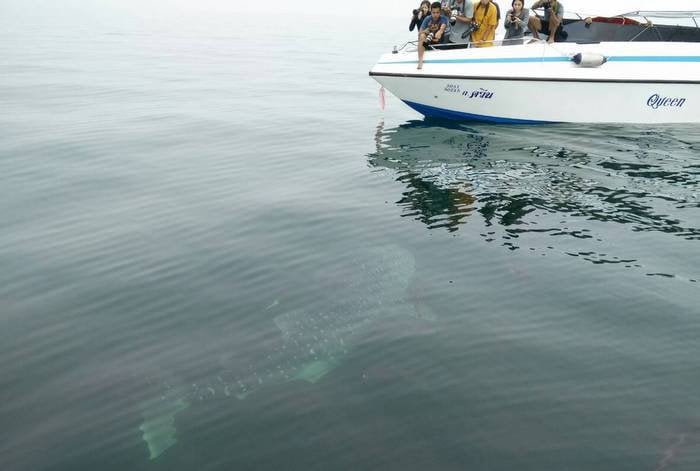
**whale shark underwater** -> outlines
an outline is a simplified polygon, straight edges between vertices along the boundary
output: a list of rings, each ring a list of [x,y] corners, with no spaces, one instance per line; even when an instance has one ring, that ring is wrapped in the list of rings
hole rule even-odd
[[[185,387],[165,385],[160,396],[143,403],[141,408],[143,420],[140,430],[151,460],[156,459],[177,442],[176,415],[196,402],[223,396],[243,401],[260,388],[278,385],[298,380],[316,383],[341,364],[342,359],[367,336],[378,322],[390,322],[398,316],[410,316],[434,321],[434,315],[424,308],[417,309],[408,292],[415,272],[415,260],[412,254],[401,247],[392,245],[366,249],[345,259],[337,266],[331,267],[323,277],[332,279],[333,292],[323,294],[330,295],[328,305],[311,309],[296,309],[276,315],[273,320],[281,336],[274,348],[260,355],[255,362],[243,371],[221,370],[214,376]],[[277,301],[271,305],[279,308]]]

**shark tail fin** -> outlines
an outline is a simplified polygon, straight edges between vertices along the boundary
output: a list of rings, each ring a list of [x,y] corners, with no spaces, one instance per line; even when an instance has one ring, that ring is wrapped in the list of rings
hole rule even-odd
[[[143,417],[143,421],[140,427],[143,439],[146,443],[148,448],[150,459],[154,460],[176,443],[176,439],[175,416],[180,412],[188,408],[190,404],[183,398],[172,399],[166,398],[162,398],[155,402],[151,403],[150,407],[144,408]]]

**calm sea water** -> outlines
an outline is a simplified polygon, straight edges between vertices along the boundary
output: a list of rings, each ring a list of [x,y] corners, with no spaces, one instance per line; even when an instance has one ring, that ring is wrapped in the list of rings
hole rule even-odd
[[[113,21],[16,24],[5,18],[0,44],[0,470],[312,470],[700,470],[700,131],[697,126],[572,126],[513,127],[427,122],[390,96],[385,111],[378,109],[377,86],[366,74],[378,55],[403,39],[406,19],[328,22],[316,16],[293,22],[275,17],[265,27],[228,17],[160,19],[119,17]],[[158,429],[155,459],[142,430],[149,417]],[[293,350],[299,337],[318,351]]]

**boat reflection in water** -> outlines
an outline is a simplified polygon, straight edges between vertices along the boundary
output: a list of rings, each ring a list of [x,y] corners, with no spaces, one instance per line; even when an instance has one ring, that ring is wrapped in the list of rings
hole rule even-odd
[[[557,250],[598,263],[621,263],[633,265],[646,255],[640,244],[652,242],[649,238],[642,239],[639,232],[664,238],[654,244],[668,245],[670,235],[674,250],[692,250],[691,241],[700,239],[697,212],[700,207],[700,163],[696,160],[700,147],[700,133],[685,127],[651,129],[631,126],[588,126],[562,125],[542,127],[478,125],[470,127],[450,121],[410,121],[394,128],[385,128],[382,121],[376,131],[376,151],[367,156],[371,166],[391,169],[407,188],[396,204],[402,207],[404,216],[413,217],[433,229],[443,228],[453,232],[465,228],[477,232],[488,242],[499,240],[509,249],[552,250],[555,240],[545,236],[563,236],[556,239]]]
[[[391,129],[384,129],[384,123],[380,122],[377,128],[376,140],[377,146],[376,152],[369,156],[369,163],[374,166],[394,169],[399,173],[397,180],[407,185],[407,190],[397,204],[405,208],[405,216],[414,216],[431,228],[443,227],[450,231],[454,231],[474,209],[475,198],[471,195],[471,187],[465,165],[466,160],[486,158],[487,141],[485,137],[467,128],[458,128],[464,132],[456,133],[450,128],[434,127],[419,120]]]

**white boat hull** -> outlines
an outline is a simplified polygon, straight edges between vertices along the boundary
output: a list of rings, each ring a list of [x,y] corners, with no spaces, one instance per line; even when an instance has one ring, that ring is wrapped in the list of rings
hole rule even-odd
[[[509,123],[537,123],[558,122],[593,123],[700,123],[700,45],[696,43],[640,43],[626,42],[589,44],[561,43],[550,46],[539,43],[526,45],[437,51],[426,51],[423,70],[417,70],[417,53],[413,51],[383,56],[370,72],[371,76],[397,97],[425,116],[454,119]],[[584,68],[571,62],[570,57],[579,52],[601,54],[609,60],[598,67]]]

